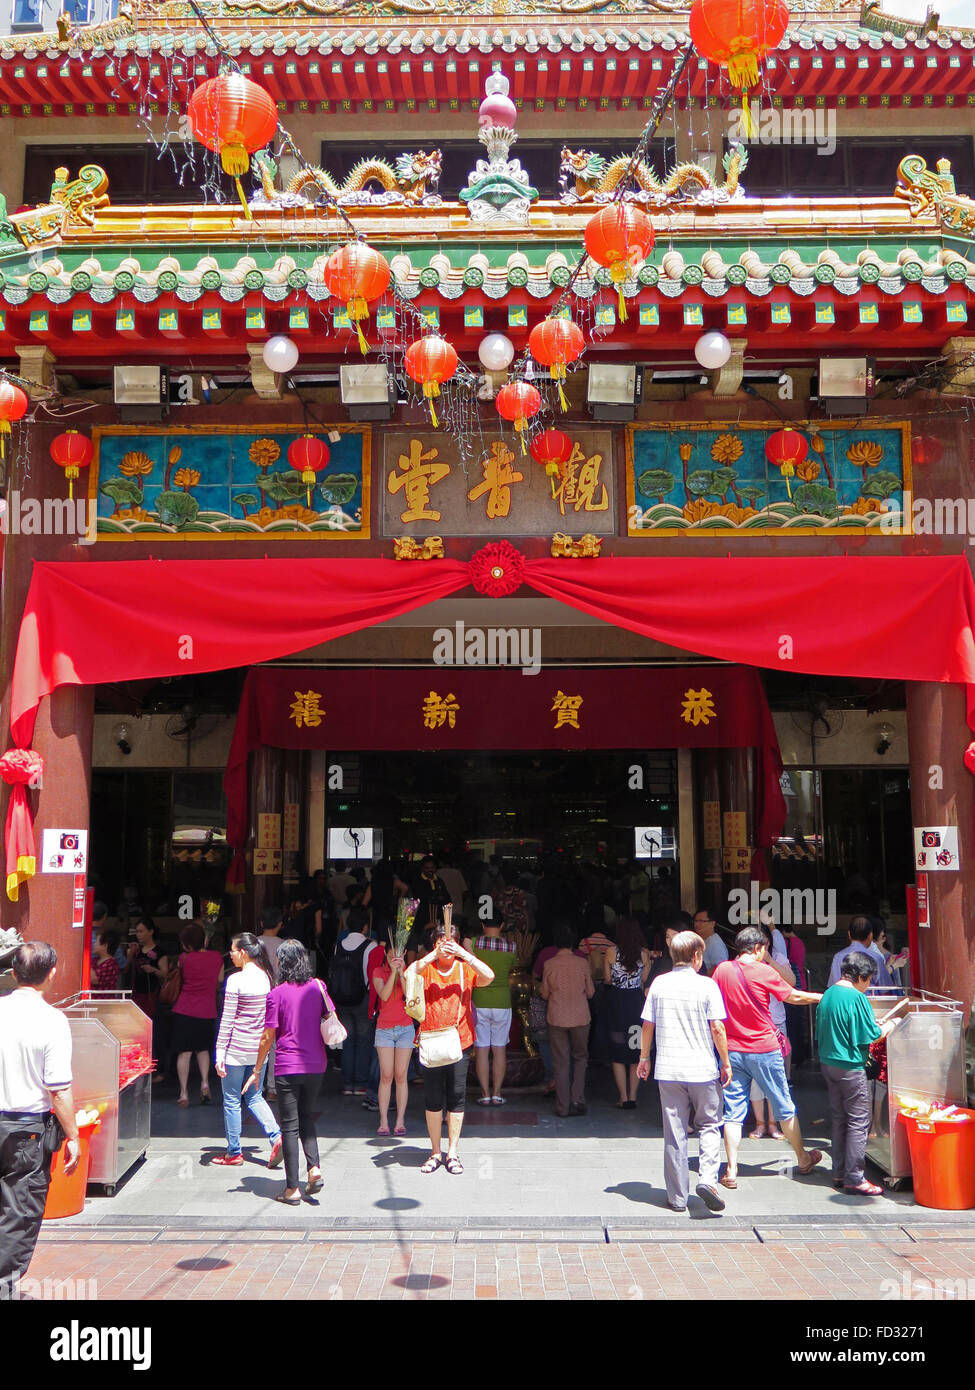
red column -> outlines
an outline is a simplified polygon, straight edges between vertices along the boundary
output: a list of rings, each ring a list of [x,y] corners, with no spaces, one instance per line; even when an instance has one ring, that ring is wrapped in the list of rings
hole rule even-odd
[[[959,686],[932,682],[907,684],[907,706],[912,819],[914,827],[958,825],[960,870],[928,873],[930,929],[920,929],[921,988],[962,1000],[967,1014],[975,988],[975,779],[963,765],[963,754],[972,737],[966,721],[964,692]]]

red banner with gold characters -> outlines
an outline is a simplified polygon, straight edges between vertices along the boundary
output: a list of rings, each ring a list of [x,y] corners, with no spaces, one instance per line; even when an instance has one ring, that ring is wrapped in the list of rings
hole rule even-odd
[[[409,750],[413,751],[616,749],[754,747],[757,751],[757,835],[759,846],[769,845],[781,829],[786,811],[779,783],[782,767],[775,730],[758,671],[731,665],[626,668],[539,668],[526,664],[493,667],[446,665],[404,670],[350,670],[292,667],[251,669],[246,679],[225,776],[228,805],[228,840],[236,850],[244,846],[247,830],[247,756],[261,746],[335,751]],[[450,643],[445,628],[440,653],[460,660],[474,652],[475,628]],[[526,635],[520,656],[529,655],[530,635]]]

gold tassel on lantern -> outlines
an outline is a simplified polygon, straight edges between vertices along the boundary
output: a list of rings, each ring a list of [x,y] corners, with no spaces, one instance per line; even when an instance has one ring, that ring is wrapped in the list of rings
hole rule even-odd
[[[759,83],[759,74],[756,54],[751,49],[732,54],[728,64],[728,74],[731,85],[742,90],[741,134],[748,139],[754,138],[756,131],[750,108],[749,93],[750,89]]]
[[[65,470],[65,475],[69,483],[69,501],[73,501],[73,480],[79,476],[79,468],[75,465],[69,465]]]
[[[620,322],[626,322],[628,317],[623,289],[624,284],[629,275],[629,263],[624,260],[617,260],[610,268],[611,280],[618,288],[618,318]]]
[[[786,463],[781,466],[781,474],[785,479],[787,487],[787,493],[790,500],[792,496],[791,491],[791,485],[790,478],[794,475],[795,471],[794,465],[790,463]]]
[[[558,464],[554,463],[550,463],[546,465],[545,470],[550,477],[551,491],[553,501],[556,496],[556,486],[555,479],[561,473]]]
[[[550,373],[552,378],[556,383],[561,409],[564,414],[568,409],[568,403],[563,389],[562,382],[566,375],[566,366],[564,362],[562,363],[556,363],[551,366]]]
[[[315,471],[310,469],[305,469],[302,473],[302,482],[306,483],[307,493],[307,506],[311,509],[311,490],[315,480]]]
[[[525,429],[527,422],[526,418],[519,418],[515,423],[515,429],[519,436],[521,443],[521,450],[523,455],[527,455],[527,448],[525,440]]]
[[[239,132],[233,131],[228,133],[229,137],[228,142],[222,145],[220,149],[221,164],[225,173],[234,178],[237,192],[246,220],[253,220],[240,180],[247,172],[250,166],[250,157],[240,138]]]
[[[6,437],[11,434],[11,429],[10,422],[3,418],[0,422],[0,460],[5,459],[5,445]]]
[[[356,328],[361,354],[366,355],[370,349],[361,327],[361,320],[368,317],[368,302],[361,297],[348,302],[347,309],[348,315]]]
[[[433,401],[433,396],[439,396],[439,383],[435,380],[428,380],[423,383],[424,396],[427,398],[429,406],[432,424],[435,429],[439,427]]]

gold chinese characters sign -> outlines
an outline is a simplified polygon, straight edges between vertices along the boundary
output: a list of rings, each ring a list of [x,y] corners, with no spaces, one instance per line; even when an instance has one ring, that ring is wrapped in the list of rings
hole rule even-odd
[[[512,436],[484,434],[482,448],[462,463],[456,444],[445,431],[396,433],[385,436],[382,493],[383,532],[387,537],[461,535],[504,537],[561,533],[567,536],[614,534],[617,525],[611,434],[607,431],[566,428],[574,444],[573,452],[555,483],[531,457],[523,454]]]

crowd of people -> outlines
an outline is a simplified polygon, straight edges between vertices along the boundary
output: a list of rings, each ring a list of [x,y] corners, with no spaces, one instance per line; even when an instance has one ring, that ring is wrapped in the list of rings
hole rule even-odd
[[[140,915],[128,944],[96,923],[92,980],[102,989],[128,983],[137,1002],[154,1017],[154,1048],[163,1076],[174,1070],[180,1106],[190,1105],[190,1071],[196,1058],[200,1103],[209,1104],[211,1059],[223,1090],[226,1152],[212,1161],[229,1167],[242,1164],[241,1125],[244,1106],[267,1136],[269,1167],[285,1166],[284,1202],[299,1202],[299,1148],[304,1150],[308,1191],[317,1191],[321,1176],[313,1122],[331,1047],[339,1053],[342,1093],[377,1114],[377,1135],[406,1137],[411,1082],[422,1085],[430,1155],[420,1171],[464,1172],[458,1151],[469,1084],[481,1106],[503,1106],[512,1018],[511,974],[519,965],[531,971],[532,995],[525,1031],[542,1059],[543,1087],[560,1119],[587,1114],[587,1077],[592,1063],[610,1068],[620,1110],[636,1110],[641,1084],[651,1076],[653,1051],[664,1127],[667,1198],[676,1211],[688,1204],[687,1137],[695,1131],[701,1140],[698,1195],[717,1211],[737,1185],[739,1148],[751,1110],[753,1138],[779,1138],[792,1146],[800,1175],[812,1171],[823,1155],[804,1144],[789,1081],[793,1053],[809,1051],[808,1007],[825,996],[808,988],[802,935],[769,919],[733,936],[705,906],[690,914],[676,907],[671,879],[651,877],[636,860],[616,871],[550,863],[531,868],[492,861],[463,867],[429,856],[413,866],[382,861],[370,867],[339,864],[306,880],[283,908],[265,907],[255,930],[224,939],[197,921],[180,929],[177,950],[160,942],[151,917]],[[843,1014],[846,1050],[836,1040],[824,1066],[834,1123],[834,1178],[848,1192],[880,1193],[862,1171],[872,1112],[869,1083],[856,1056],[880,1034],[869,1017]],[[851,921],[848,944],[835,953],[825,997],[896,982],[903,960],[883,945],[883,922],[862,916]],[[395,932],[398,901],[405,896],[416,904],[412,930],[405,940]],[[717,1162],[722,1129],[726,1164],[719,1176]],[[865,1037],[849,1032],[858,1019]]]

